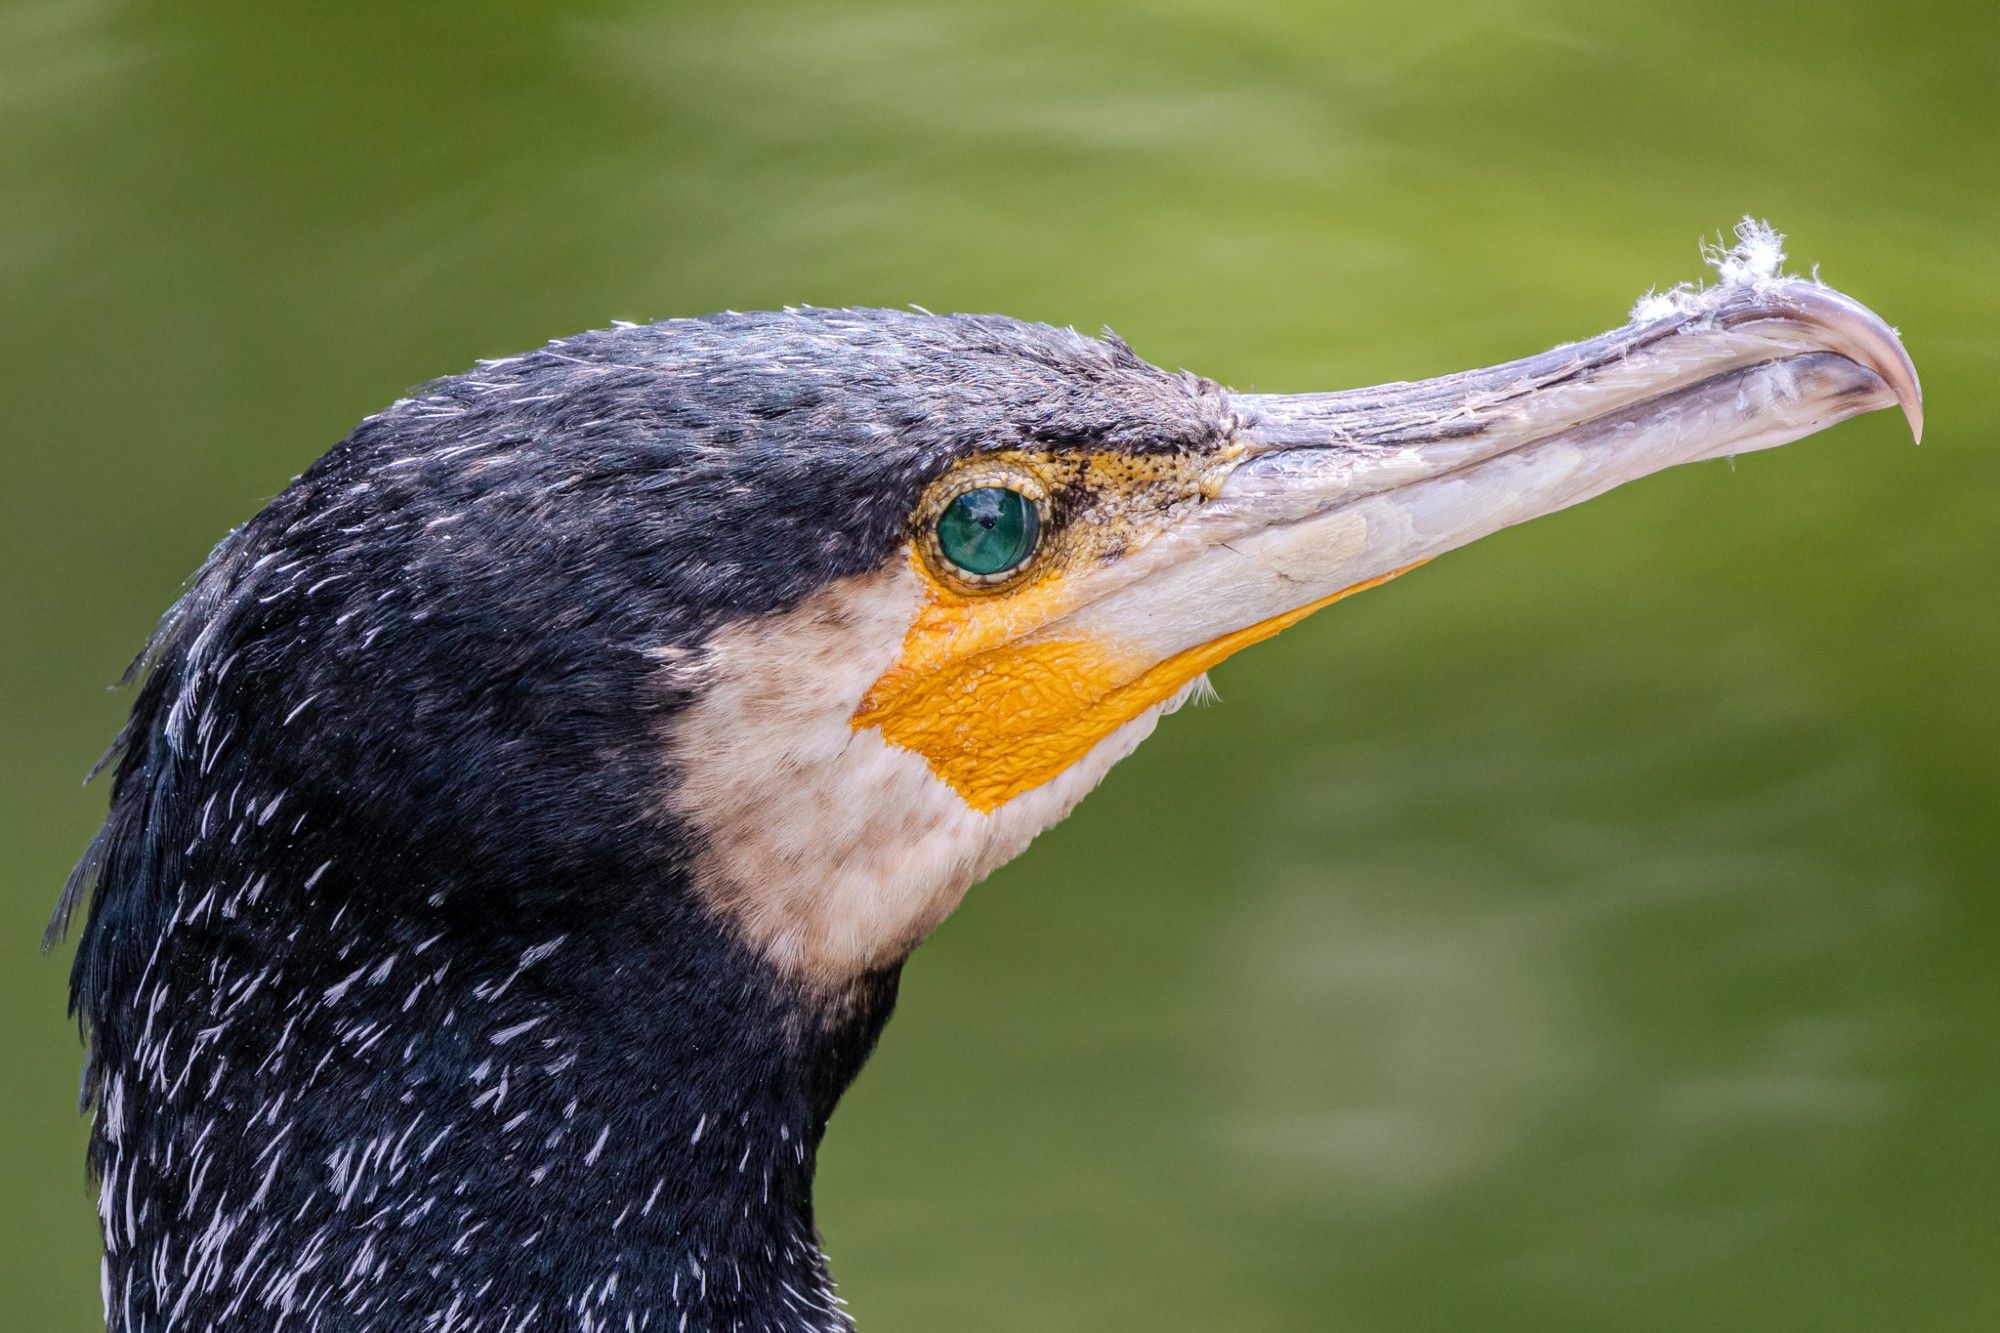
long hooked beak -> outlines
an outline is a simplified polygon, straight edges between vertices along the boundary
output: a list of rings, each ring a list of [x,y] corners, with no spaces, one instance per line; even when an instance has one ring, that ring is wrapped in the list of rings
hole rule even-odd
[[[1915,436],[1922,433],[1922,402],[1916,372],[1894,330],[1861,304],[1814,281],[1758,277],[1663,302],[1668,312],[1538,356],[1430,380],[1331,393],[1234,395],[1236,447],[1218,463],[1210,484],[1213,502],[1154,544],[1146,576],[1103,597],[1083,613],[1094,633],[1123,644],[1136,660],[1201,667],[1344,595],[1505,527],[1564,508],[1662,468],[1782,445],[1864,412],[1900,404]]]

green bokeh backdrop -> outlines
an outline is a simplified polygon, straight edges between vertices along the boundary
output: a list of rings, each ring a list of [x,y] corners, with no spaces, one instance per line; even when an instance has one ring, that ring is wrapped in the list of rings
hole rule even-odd
[[[796,302],[910,304],[1115,327],[1147,357],[1247,388],[1332,388],[1495,361],[1609,327],[1644,287],[1698,275],[1695,241],[1750,211],[1791,232],[1793,253],[1900,324],[1926,379],[1931,429],[1921,450],[1883,413],[1787,451],[1673,473],[1447,558],[1220,668],[1221,705],[1179,715],[1066,824],[978,891],[909,969],[902,1015],[832,1127],[822,1217],[844,1290],[866,1329],[1935,1330],[2000,1328],[2000,714],[2000,448],[2000,19],[1991,3],[1511,0],[1313,5],[1234,0],[1117,3],[317,4],[0,0],[0,400],[5,407],[0,923],[0,1324],[86,1330],[96,1318],[96,1242],[72,1104],[77,1044],[61,1013],[65,958],[34,954],[44,916],[104,797],[76,784],[120,719],[110,683],[205,548],[368,412],[419,380],[607,321]]]

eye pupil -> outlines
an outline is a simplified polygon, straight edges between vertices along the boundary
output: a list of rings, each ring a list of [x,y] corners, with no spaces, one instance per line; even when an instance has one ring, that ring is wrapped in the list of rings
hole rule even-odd
[[[981,487],[962,492],[947,505],[936,523],[939,549],[950,562],[968,575],[989,576],[1009,571],[1023,564],[1034,553],[1039,537],[1039,514],[1033,502],[1017,491],[1000,487]]]

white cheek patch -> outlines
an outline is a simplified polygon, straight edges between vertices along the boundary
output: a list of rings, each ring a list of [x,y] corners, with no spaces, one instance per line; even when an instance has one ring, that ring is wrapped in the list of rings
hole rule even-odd
[[[924,592],[906,561],[892,569],[831,584],[792,612],[726,627],[697,653],[662,657],[668,671],[696,696],[671,728],[669,761],[677,778],[672,805],[705,839],[696,870],[697,891],[777,967],[817,987],[837,988],[866,971],[898,962],[953,910],[971,885],[1024,849],[1037,833],[1059,821],[1199,683],[1122,725],[1061,774],[984,814],[974,810],[915,753],[887,744],[877,728],[855,730],[851,721],[871,686],[897,661]]]

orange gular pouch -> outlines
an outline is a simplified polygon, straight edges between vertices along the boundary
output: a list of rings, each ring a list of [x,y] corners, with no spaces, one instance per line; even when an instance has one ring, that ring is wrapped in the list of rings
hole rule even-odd
[[[1402,568],[1156,661],[1122,644],[1035,627],[1049,624],[1060,595],[1057,579],[1013,597],[970,598],[932,584],[933,598],[912,624],[899,662],[874,683],[852,719],[854,729],[879,728],[885,742],[915,753],[974,810],[988,812],[1059,775],[1120,726],[1169,700],[1188,683],[1236,651],[1271,636],[1320,608],[1407,572]]]

